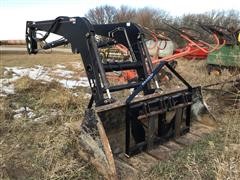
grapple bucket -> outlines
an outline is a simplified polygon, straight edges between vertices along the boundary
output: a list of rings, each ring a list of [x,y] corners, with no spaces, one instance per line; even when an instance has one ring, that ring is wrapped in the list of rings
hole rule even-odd
[[[190,127],[191,121],[211,121],[212,124],[212,118],[203,102],[200,87],[191,89],[191,91],[185,90],[164,94],[155,94],[142,97],[137,99],[129,105],[127,106],[120,102],[114,104],[97,107],[95,112],[102,122],[107,135],[108,136],[113,153],[124,153],[129,156],[146,149],[149,150],[153,148],[157,144],[162,144],[172,138],[176,138],[190,131]]]
[[[124,102],[119,101],[108,105],[99,106],[94,109],[87,110],[82,130],[88,129],[87,137],[94,134],[93,140],[96,144],[96,133],[89,133],[89,129],[93,126],[93,121],[97,123],[97,129],[99,137],[99,144],[94,147],[90,147],[90,152],[99,153],[95,158],[102,161],[106,161],[99,163],[103,166],[100,171],[106,171],[104,175],[112,178],[115,175],[121,176],[121,169],[130,163],[131,159],[141,158],[140,159],[141,163],[145,163],[146,159],[141,159],[144,155],[152,165],[158,161],[152,161],[151,159],[160,160],[164,159],[177,150],[200,139],[200,137],[212,131],[216,125],[213,117],[209,112],[203,101],[200,87],[195,87],[190,90],[188,89],[163,94],[157,93],[137,98],[128,105]],[[131,168],[141,171],[143,167],[134,167],[135,165],[131,163],[130,164]],[[92,145],[88,139],[86,143]],[[86,141],[86,137],[81,140]]]

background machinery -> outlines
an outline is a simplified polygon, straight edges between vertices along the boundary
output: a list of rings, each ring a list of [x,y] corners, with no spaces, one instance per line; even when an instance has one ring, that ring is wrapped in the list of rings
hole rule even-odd
[[[201,25],[202,28],[206,31],[210,33],[217,33],[219,36],[220,41],[221,45],[221,48],[209,54],[207,60],[207,66],[208,72],[210,75],[213,71],[219,74],[221,73],[221,69],[225,68],[234,69],[239,69],[240,65],[240,43],[239,39],[240,35],[240,29],[231,28],[227,28],[219,26],[213,25]]]

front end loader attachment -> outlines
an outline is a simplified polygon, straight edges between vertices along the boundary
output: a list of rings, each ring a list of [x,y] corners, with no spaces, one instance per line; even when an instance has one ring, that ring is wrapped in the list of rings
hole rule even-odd
[[[139,173],[156,165],[159,160],[164,160],[179,150],[197,141],[214,130],[216,126],[214,118],[209,112],[203,100],[200,87],[196,87],[189,90],[182,90],[165,94],[157,93],[137,98],[128,105],[123,101],[116,102],[112,104],[100,106],[95,108],[86,110],[86,115],[81,127],[81,142],[85,142],[83,151],[87,152],[89,159],[102,174],[109,179],[114,179],[113,177],[117,177],[125,178],[125,171],[131,171],[137,178]],[[147,168],[145,162],[149,165]]]
[[[41,49],[47,49],[70,43],[73,53],[80,53],[89,82],[92,95],[87,108],[85,112],[85,116],[81,124],[80,129],[79,141],[82,148],[78,151],[85,160],[91,162],[102,175],[107,179],[127,178],[128,172],[135,177],[138,178],[138,173],[146,170],[159,160],[162,160],[183,147],[194,142],[204,135],[212,131],[214,126],[214,121],[203,101],[201,91],[201,87],[193,87],[170,65],[169,61],[186,54],[190,52],[186,52],[176,55],[169,55],[162,58],[153,63],[146,45],[144,32],[141,26],[134,23],[127,23],[92,25],[86,18],[74,17],[59,17],[54,20],[34,22],[28,20],[26,31],[26,41],[29,54],[37,54],[39,50],[39,43],[44,43]],[[99,52],[99,48],[120,44],[128,49],[130,58],[123,61],[114,61],[107,59],[102,59]],[[167,69],[185,85],[184,89],[178,90],[173,89],[163,92],[161,88],[161,80],[159,77],[163,68]],[[107,77],[108,73],[127,71],[135,71],[136,77],[123,84],[112,84]],[[51,43],[46,43],[46,40],[50,33],[55,33],[64,37]],[[42,38],[36,38],[37,31],[46,31]],[[101,39],[101,41],[97,41],[96,35]],[[124,96],[130,90],[130,95]],[[117,95],[114,93],[121,93]]]
[[[183,90],[171,93],[150,95],[140,98],[128,105],[121,103],[112,104],[96,108],[95,112],[100,119],[109,138],[109,140],[113,153],[117,154],[120,153],[125,153],[128,157],[138,153],[144,150],[150,150],[157,146],[155,145],[163,144],[173,138],[177,138],[189,132],[190,130],[190,124],[196,121],[201,122],[208,121],[212,118],[206,108],[202,100],[200,87],[196,87],[191,90],[191,92],[187,90]]]

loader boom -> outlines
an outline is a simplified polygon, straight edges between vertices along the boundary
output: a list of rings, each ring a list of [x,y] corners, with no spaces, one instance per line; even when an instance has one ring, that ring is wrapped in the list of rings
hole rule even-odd
[[[26,35],[27,46],[29,54],[35,54],[38,52],[37,41],[41,40],[45,40],[49,33],[54,33],[63,36],[64,38],[53,43],[48,43],[43,47],[46,49],[69,43],[71,44],[73,54],[74,53],[80,53],[84,64],[92,92],[93,98],[97,106],[111,102],[111,97],[110,92],[137,87],[141,81],[145,80],[148,76],[147,69],[145,62],[145,56],[149,54],[143,46],[143,41],[144,35],[139,26],[133,23],[125,23],[102,25],[93,25],[85,18],[75,17],[71,18],[67,17],[59,17],[54,20],[34,22],[30,21],[27,22]],[[130,49],[131,55],[133,57],[132,61],[125,62],[103,63],[101,61],[98,50],[98,46],[104,46],[103,42],[100,44],[96,43],[95,34],[115,39],[117,43],[121,43]],[[132,84],[126,84],[115,86],[110,86],[107,80],[105,73],[111,71],[128,70],[130,69],[135,69],[138,76],[139,82]],[[37,40],[36,33],[38,30],[47,32],[44,38]],[[147,94],[152,93],[149,83],[144,89],[144,93]],[[108,41],[104,44],[108,46]],[[151,59],[147,59],[150,63]],[[104,95],[107,94],[107,99]]]

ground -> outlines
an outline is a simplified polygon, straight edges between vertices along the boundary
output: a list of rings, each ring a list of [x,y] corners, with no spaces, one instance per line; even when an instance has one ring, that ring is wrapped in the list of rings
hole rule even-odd
[[[79,131],[75,128],[69,128],[83,119],[84,110],[87,105],[90,93],[85,80],[79,78],[85,76],[80,56],[67,53],[58,53],[30,55],[20,52],[1,53],[1,62],[0,67],[1,79],[0,116],[1,114],[0,127],[0,179],[104,179],[89,162],[85,162],[81,156],[80,151],[81,147],[78,141]],[[238,102],[230,100],[229,98],[235,98],[240,89],[232,91],[229,97],[230,85],[226,85],[216,86],[211,90],[207,90],[203,91],[204,98],[209,108],[211,113],[215,116],[218,126],[217,130],[199,142],[180,151],[169,159],[161,162],[150,170],[141,175],[141,179],[240,179],[240,114]],[[205,67],[205,61],[190,61],[181,59],[178,62],[177,70],[193,85],[205,85],[217,82],[223,82],[227,80],[236,78],[239,74],[231,74],[225,69],[221,76],[209,76]],[[173,84],[177,82],[174,79]],[[220,89],[224,91],[217,91]]]

